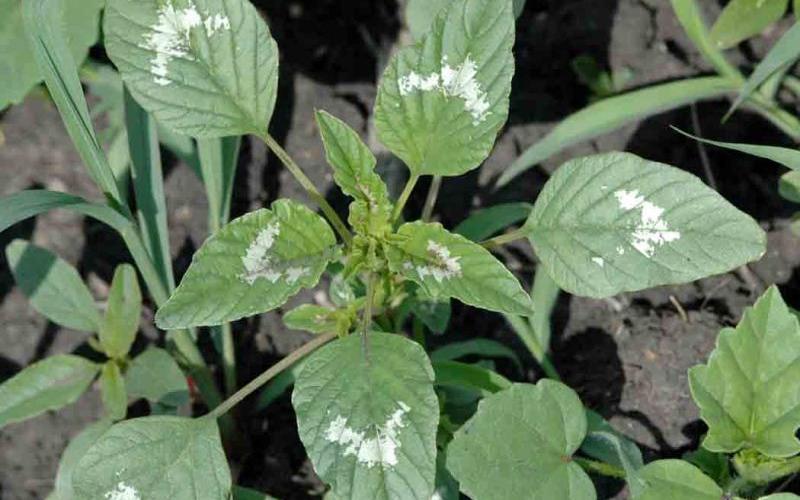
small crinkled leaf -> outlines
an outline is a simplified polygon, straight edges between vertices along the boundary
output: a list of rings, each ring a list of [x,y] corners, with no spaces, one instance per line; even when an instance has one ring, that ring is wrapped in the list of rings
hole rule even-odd
[[[421,286],[430,297],[437,298],[453,297],[466,304],[494,311],[525,315],[533,313],[531,299],[511,272],[485,248],[459,235],[448,232],[438,223],[413,222],[405,224],[399,228],[396,238],[385,247],[391,269]]]
[[[304,304],[290,311],[283,316],[283,320],[286,326],[291,329],[307,331],[313,333],[329,333],[337,331],[337,325],[336,310],[331,308],[309,304]]]
[[[515,31],[511,0],[460,0],[451,3],[437,14],[429,33],[416,45],[403,49],[392,58],[384,73],[379,88],[375,108],[375,123],[381,141],[408,166],[414,174],[452,176],[462,174],[477,167],[491,153],[497,134],[507,119],[514,64],[512,49]]]
[[[634,291],[661,285],[683,283],[730,270],[763,256],[766,245],[766,234],[753,219],[733,206],[694,175],[667,165],[649,161],[627,153],[607,153],[572,160],[561,166],[545,185],[524,228],[546,270],[561,288],[573,294],[594,297],[605,297],[626,291]]]
[[[116,268],[109,292],[106,311],[99,333],[99,338],[105,352],[110,358],[121,359],[127,355],[134,341],[139,327],[142,305],[142,297],[135,268],[128,264],[122,264]]]
[[[268,311],[281,305],[302,288],[315,286],[334,252],[335,235],[324,219],[301,204],[290,200],[278,200],[268,209],[261,209],[245,215],[229,223],[207,240],[193,258],[192,263],[179,286],[167,302],[157,311],[156,322],[160,328],[168,329],[215,325]]]
[[[397,335],[371,332],[366,340],[366,353],[362,348],[362,337],[354,334],[328,344],[308,358],[296,381],[292,399],[298,420],[299,435],[320,478],[331,485],[338,499],[391,499],[430,498],[434,489],[436,449],[435,440],[439,417],[439,405],[433,389],[434,374],[423,348],[416,343]]]
[[[447,466],[461,485],[461,491],[474,500],[504,500],[513,499],[544,500],[562,499],[577,500],[595,500],[596,493],[590,478],[577,463],[570,460],[584,439],[587,429],[586,413],[575,391],[560,383],[542,379],[537,385],[517,384],[481,401],[475,414],[455,435],[448,448]]]
[[[155,347],[150,347],[134,359],[126,373],[126,384],[129,395],[134,398],[143,398],[152,403],[157,403],[170,407],[179,407],[189,401],[189,391],[186,379],[177,363],[168,352],[163,349]]]
[[[800,171],[792,171],[781,176],[779,180],[778,191],[781,197],[794,203],[800,203]]]
[[[197,137],[220,137],[252,133],[262,137],[266,134],[276,97],[278,74],[278,50],[267,26],[253,5],[248,0],[108,0],[104,22],[105,45],[109,55],[136,100],[162,123],[178,132]]]
[[[800,423],[800,393],[797,389],[797,382],[800,377],[800,326],[797,318],[789,310],[776,287],[771,287],[752,307],[747,309],[736,328],[725,328],[719,333],[716,346],[705,365],[698,365],[689,370],[689,379],[692,395],[701,412],[701,417],[710,428],[702,444],[710,451],[732,453],[742,448],[752,448],[769,457],[786,457],[800,453],[800,443],[795,435]]]
[[[112,426],[86,452],[73,473],[73,486],[77,498],[92,500],[138,500],[159,499],[184,500],[227,500],[231,492],[231,477],[216,422],[210,419],[192,419],[168,416],[152,416],[125,421]]]
[[[768,27],[781,18],[786,11],[788,4],[788,0],[731,0],[725,7],[711,29],[710,36],[713,42],[721,49],[727,49],[733,47],[741,42],[759,34]]]
[[[653,461],[638,471],[637,476],[643,483],[642,489],[636,494],[632,496],[632,500],[672,500],[676,499],[687,500],[720,500],[723,496],[723,491],[712,479],[705,475],[696,467],[684,461],[675,459]]]
[[[74,355],[56,355],[30,365],[0,385],[0,428],[10,423],[18,422],[38,415],[48,410],[55,410],[74,402],[88,387],[99,370],[99,365]]]
[[[72,475],[75,468],[88,449],[109,429],[112,424],[110,420],[102,420],[89,425],[76,436],[71,441],[64,451],[60,459],[55,480],[54,494],[55,500],[75,500],[75,495],[72,486]]]
[[[354,130],[342,121],[326,112],[317,110],[316,117],[325,149],[327,161],[333,168],[335,181],[345,194],[357,200],[364,201],[376,208],[382,205],[390,205],[387,187],[379,175],[375,172],[376,158]]]
[[[75,268],[49,251],[22,240],[14,240],[6,249],[6,256],[15,281],[35,309],[54,323],[77,330],[95,332],[100,328],[101,320],[94,299]]]
[[[126,416],[128,403],[125,381],[117,364],[113,361],[108,361],[103,365],[99,379],[102,399],[103,404],[108,418],[113,421],[123,420]]]

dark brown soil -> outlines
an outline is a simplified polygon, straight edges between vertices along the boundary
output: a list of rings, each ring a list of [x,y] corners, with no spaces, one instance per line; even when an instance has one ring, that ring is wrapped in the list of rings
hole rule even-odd
[[[735,324],[743,311],[768,284],[779,282],[789,303],[800,307],[800,284],[794,274],[800,260],[800,249],[786,222],[793,210],[777,197],[776,181],[782,170],[770,163],[709,149],[710,162],[722,195],[761,221],[770,234],[769,253],[747,273],[733,273],[682,286],[662,288],[601,301],[562,296],[555,312],[554,360],[561,374],[586,402],[641,445],[648,458],[677,457],[696,446],[704,430],[688,392],[685,369],[705,360],[721,327]],[[518,24],[517,63],[510,122],[483,169],[445,182],[438,206],[439,219],[450,228],[464,218],[471,208],[512,200],[533,200],[549,172],[567,158],[604,150],[623,149],[703,175],[696,145],[669,131],[670,123],[691,130],[689,109],[663,115],[568,150],[499,191],[492,190],[493,178],[526,147],[540,139],[559,119],[587,104],[589,93],[569,68],[573,57],[590,54],[603,66],[632,72],[629,88],[710,71],[678,27],[667,0],[530,0]],[[256,2],[267,15],[282,52],[281,86],[272,131],[338,208],[345,205],[333,189],[313,118],[313,109],[327,109],[367,135],[378,69],[398,31],[397,7],[392,0],[263,0]],[[32,187],[44,187],[97,198],[98,193],[84,172],[52,105],[41,97],[33,97],[3,115],[0,122],[6,141],[0,148],[0,195]],[[98,392],[94,389],[73,406],[0,431],[0,500],[42,499],[49,492],[60,453],[71,437],[102,413]],[[241,424],[251,438],[251,453],[236,460],[238,481],[282,498],[311,498],[322,491],[297,437],[293,411],[286,396],[261,413],[249,413],[245,404]],[[52,212],[0,236],[0,247],[15,237],[30,238],[77,265],[101,299],[115,264],[128,258],[119,239],[103,227],[64,212]],[[72,351],[85,343],[86,335],[56,327],[37,315],[14,286],[4,260],[0,260],[0,381],[33,361],[54,353]],[[172,250],[180,273],[206,235],[206,205],[201,184],[185,165],[170,165],[166,182]],[[306,200],[302,191],[256,139],[245,140],[235,190],[234,211],[237,215],[287,196]],[[279,311],[235,324],[241,383],[247,381],[308,338],[282,326]],[[535,381],[540,371],[500,317],[457,306],[449,334],[431,341],[439,343],[473,337],[495,338],[516,348],[525,362],[524,380]],[[719,122],[725,106],[720,102],[697,105],[704,134],[736,141],[784,144],[785,139],[758,118],[742,113],[724,127]],[[523,244],[504,253],[510,265],[528,282],[533,272],[530,249]],[[779,35],[777,31],[732,53],[733,61],[747,66]],[[522,379],[511,367],[500,363],[498,368],[511,378]],[[700,1],[712,14],[719,9],[716,1]],[[420,210],[422,194],[412,199],[411,210]],[[316,298],[309,291],[289,305]],[[389,178],[402,182],[402,173],[389,171]]]

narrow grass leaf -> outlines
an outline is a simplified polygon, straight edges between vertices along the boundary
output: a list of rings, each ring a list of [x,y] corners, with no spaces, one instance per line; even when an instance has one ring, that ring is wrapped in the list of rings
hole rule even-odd
[[[710,37],[717,47],[721,49],[732,48],[741,42],[757,35],[782,18],[789,4],[789,0],[732,0],[725,7],[711,29]]]
[[[552,324],[551,320],[561,289],[556,282],[549,274],[542,265],[536,269],[531,295],[534,307],[534,311],[533,315],[530,319],[530,324],[536,338],[544,353],[549,353],[552,334]]]
[[[512,362],[518,370],[522,371],[522,365],[520,359],[514,351],[505,345],[490,339],[477,338],[471,340],[459,342],[454,342],[441,347],[431,352],[430,356],[432,361],[450,361],[469,356],[479,356],[485,358],[504,358]]]
[[[671,127],[676,131],[686,136],[703,143],[751,155],[757,157],[770,160],[780,164],[792,170],[800,171],[800,150],[796,149],[764,145],[723,142],[706,139],[692,135],[675,127]]]
[[[214,232],[229,221],[232,193],[241,142],[241,136],[230,136],[221,138],[205,139],[199,139],[197,147],[202,180],[204,184],[209,205],[209,226]]]

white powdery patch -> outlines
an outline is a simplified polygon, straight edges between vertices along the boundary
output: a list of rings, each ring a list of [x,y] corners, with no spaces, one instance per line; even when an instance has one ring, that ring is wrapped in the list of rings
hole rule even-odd
[[[439,91],[448,97],[455,97],[463,100],[465,108],[473,117],[473,125],[477,125],[484,121],[491,112],[487,94],[476,78],[477,72],[477,65],[468,54],[463,63],[455,67],[449,66],[446,56],[442,58],[440,71],[425,75],[421,75],[413,71],[406,75],[399,78],[398,83],[400,94],[404,96],[416,91],[430,92]]]
[[[462,274],[461,266],[459,262],[460,258],[451,256],[450,250],[446,247],[437,243],[432,240],[428,240],[427,251],[436,262],[434,264],[417,266],[416,269],[420,279],[424,279],[428,276],[432,276],[439,284],[445,279],[450,279],[454,277],[460,277]]]
[[[291,267],[285,270],[286,280],[289,284],[293,284],[299,280],[302,277],[310,273],[310,269],[306,267],[301,268],[295,267]]]
[[[631,234],[630,244],[638,251],[649,258],[653,256],[657,248],[667,243],[675,241],[681,238],[681,232],[670,230],[667,223],[662,217],[664,209],[648,201],[636,190],[630,191],[620,190],[615,192],[620,208],[627,211],[640,209],[640,220]]]
[[[191,29],[204,25],[209,37],[222,29],[230,29],[230,23],[227,17],[219,14],[213,16],[209,16],[204,20],[193,6],[177,10],[170,1],[160,8],[157,21],[146,35],[143,43],[139,44],[139,47],[156,52],[150,61],[150,71],[154,76],[154,83],[163,86],[169,85],[171,81],[168,77],[168,63],[175,58],[193,59],[189,52]]]
[[[242,259],[245,271],[240,277],[244,281],[251,285],[260,277],[266,278],[273,283],[277,282],[281,278],[282,273],[274,268],[269,251],[273,245],[276,237],[280,234],[280,227],[277,221],[270,224],[264,229],[260,231],[256,238],[248,248],[245,255]]]
[[[599,257],[592,257],[591,261],[600,267],[604,267],[605,262],[603,258]]]
[[[104,494],[104,498],[107,500],[142,500],[138,493],[136,489],[128,485],[123,482],[119,482],[114,489]]]
[[[340,415],[331,421],[325,433],[325,440],[344,446],[344,456],[355,456],[358,463],[364,464],[368,469],[378,465],[385,468],[394,466],[398,463],[397,456],[397,451],[401,446],[399,439],[399,430],[405,426],[404,416],[410,411],[410,407],[403,402],[398,402],[398,408],[389,416],[384,424],[360,431],[347,426],[347,419]]]

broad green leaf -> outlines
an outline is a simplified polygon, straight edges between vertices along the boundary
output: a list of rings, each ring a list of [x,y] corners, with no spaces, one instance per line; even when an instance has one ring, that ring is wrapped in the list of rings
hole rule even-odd
[[[411,313],[417,318],[432,332],[436,334],[443,334],[446,330],[449,324],[451,316],[451,301],[448,299],[438,299],[430,297],[423,288],[417,288],[409,298],[409,305]]]
[[[765,251],[765,234],[755,221],[734,207],[695,176],[671,166],[648,161],[628,153],[606,153],[569,161],[557,170],[545,186],[524,229],[545,269],[561,288],[573,294],[594,297],[606,297],[625,291],[634,291],[661,285],[682,283],[724,272],[759,258]]]
[[[5,250],[10,269],[18,286],[29,299],[32,306],[45,317],[57,324],[80,331],[95,332],[100,328],[101,320],[94,299],[75,268],[49,251],[22,240],[14,240]]]
[[[215,325],[268,311],[281,305],[302,288],[315,286],[333,254],[336,239],[330,227],[324,219],[301,204],[290,200],[278,200],[268,209],[261,209],[236,219],[209,238],[194,256],[190,267],[179,286],[166,304],[161,307],[155,317],[159,328],[168,329]]]
[[[70,442],[64,451],[60,459],[55,480],[55,486],[54,490],[55,500],[75,500],[75,495],[72,486],[72,475],[75,468],[88,449],[110,428],[111,424],[110,420],[102,420],[89,425],[84,429],[75,437]]]
[[[741,89],[737,98],[731,106],[728,115],[732,113],[766,81],[776,72],[788,65],[796,61],[800,56],[800,21],[789,30],[780,39],[773,47],[766,56],[758,65]]]
[[[487,239],[507,227],[524,220],[528,217],[532,208],[531,204],[523,202],[510,203],[493,206],[475,212],[457,226],[453,231],[469,239],[478,242]]]
[[[405,17],[406,15],[406,23],[414,39],[417,40],[421,38],[430,30],[432,22],[440,11],[452,1],[450,0],[409,0],[406,4]],[[513,6],[514,16],[518,18],[521,14],[525,5],[525,0],[513,0]]]
[[[336,314],[337,310],[332,308],[308,304],[304,304],[290,311],[283,316],[283,321],[288,328],[306,331],[317,334],[335,332],[339,331]]]
[[[117,499],[226,500],[231,493],[231,476],[220,439],[216,421],[208,419],[191,419],[168,416],[157,416],[133,419],[116,424],[103,434],[86,452],[73,473],[73,487],[78,499]]]
[[[719,334],[716,347],[705,364],[690,368],[689,378],[692,395],[701,411],[701,417],[710,427],[702,445],[711,451],[731,453],[743,448],[752,448],[770,457],[787,457],[800,452],[800,443],[794,434],[800,425],[800,393],[796,389],[796,382],[800,376],[800,326],[797,319],[789,310],[776,287],[771,287],[752,307],[747,309],[736,328],[725,328]]]
[[[637,471],[642,468],[644,464],[641,452],[635,443],[611,427],[609,423],[594,411],[586,410],[587,416],[588,428],[586,436],[580,448],[583,453],[597,460],[622,468],[625,472],[630,492],[635,495],[645,485],[637,475]]]
[[[723,142],[701,138],[685,132],[675,127],[671,127],[676,131],[684,135],[700,142],[736,151],[776,162],[792,170],[800,170],[800,150],[789,148],[763,145]]]
[[[437,386],[452,387],[460,388],[478,392],[484,397],[511,387],[511,382],[501,375],[493,371],[477,365],[473,365],[452,361],[434,361],[432,365],[435,373],[435,382]]]
[[[275,498],[265,494],[252,489],[247,488],[239,486],[234,486],[232,492],[232,500],[275,500]]]
[[[779,194],[785,199],[794,203],[800,203],[800,171],[793,171],[780,176],[778,189]]]
[[[219,137],[252,133],[262,137],[266,134],[276,98],[278,74],[278,50],[267,26],[253,5],[248,0],[184,0],[180,2],[153,0],[108,0],[104,21],[105,47],[137,101],[163,124],[182,134],[200,137]]]
[[[448,344],[433,351],[430,355],[432,361],[446,361],[455,360],[467,356],[478,356],[486,358],[505,358],[512,362],[521,373],[522,366],[518,356],[512,349],[494,340],[481,338],[477,338],[471,340],[459,342],[455,342]]]
[[[134,341],[139,327],[142,304],[142,297],[135,268],[128,264],[122,264],[116,268],[109,292],[106,313],[99,332],[99,339],[107,355],[112,358],[123,359],[128,353]]]
[[[48,410],[55,410],[74,402],[88,387],[99,370],[100,366],[75,355],[56,355],[30,365],[25,368],[10,379],[0,384],[0,428],[12,423],[34,417]]]
[[[33,55],[33,50],[25,35],[22,14],[23,0],[0,0],[0,12],[4,13],[0,19],[0,52],[3,56],[0,60],[0,74],[4,75],[3,83],[0,87],[0,110],[11,104],[19,103],[34,86],[41,81],[42,77]],[[54,5],[63,11],[62,17],[69,52],[75,61],[80,62],[87,56],[88,50],[98,39],[100,13],[104,4],[103,0],[63,0]]]
[[[375,172],[376,158],[354,130],[337,118],[323,111],[316,111],[316,119],[325,148],[327,161],[333,168],[335,181],[345,194],[357,200],[367,202],[374,211],[385,206],[391,206],[387,187],[379,175]]]
[[[652,461],[637,472],[637,477],[644,483],[641,491],[632,496],[632,500],[671,500],[679,498],[683,500],[720,500],[723,496],[723,491],[712,479],[702,473],[699,469],[685,461],[673,459]]]
[[[589,140],[639,120],[702,100],[714,98],[737,91],[739,87],[724,77],[701,77],[660,84],[601,100],[565,118],[542,139],[529,148],[506,169],[497,181],[497,186],[503,186],[523,172],[574,144]]]
[[[532,314],[532,305],[530,299],[517,280],[505,266],[481,246],[468,240],[462,236],[450,233],[437,223],[413,222],[400,227],[395,238],[386,248],[389,264],[393,271],[418,284],[433,298],[452,297],[470,305],[495,311],[524,315]]]
[[[561,383],[545,379],[535,385],[517,384],[480,402],[476,413],[456,434],[448,448],[447,467],[460,483],[462,492],[475,500],[505,500],[510,499],[547,500],[558,499],[581,500],[594,500],[597,495],[589,477],[578,464],[570,460],[584,439],[587,428],[586,416],[583,406],[574,391]]]
[[[711,478],[718,484],[722,485],[727,484],[732,479],[729,455],[722,453],[718,453],[712,452],[701,446],[697,450],[684,454],[683,459],[699,468],[703,473]]]
[[[379,87],[375,108],[375,124],[381,141],[408,166],[414,175],[460,175],[477,167],[488,155],[508,115],[510,89],[514,68],[512,49],[515,31],[511,0],[460,0],[451,3],[436,16],[430,31],[418,44],[401,50],[389,62]]]
[[[299,435],[319,477],[331,485],[334,492],[340,499],[389,499],[430,498],[434,488],[436,448],[435,439],[439,416],[439,405],[433,389],[434,374],[423,348],[414,342],[397,335],[371,332],[365,340],[355,334],[332,342],[309,357],[297,379],[292,399],[298,420]]]
[[[126,373],[125,382],[129,395],[134,398],[143,398],[148,400],[149,402],[171,407],[179,407],[189,402],[189,393],[186,379],[176,362],[168,352],[160,348],[150,347],[134,359]]]
[[[113,421],[123,420],[126,416],[128,403],[125,382],[118,366],[114,361],[109,361],[103,365],[99,380],[100,384],[102,400],[108,418]]]
[[[725,7],[711,29],[710,37],[719,49],[727,49],[735,46],[741,42],[759,34],[775,22],[782,18],[788,6],[788,0],[731,0]]]

